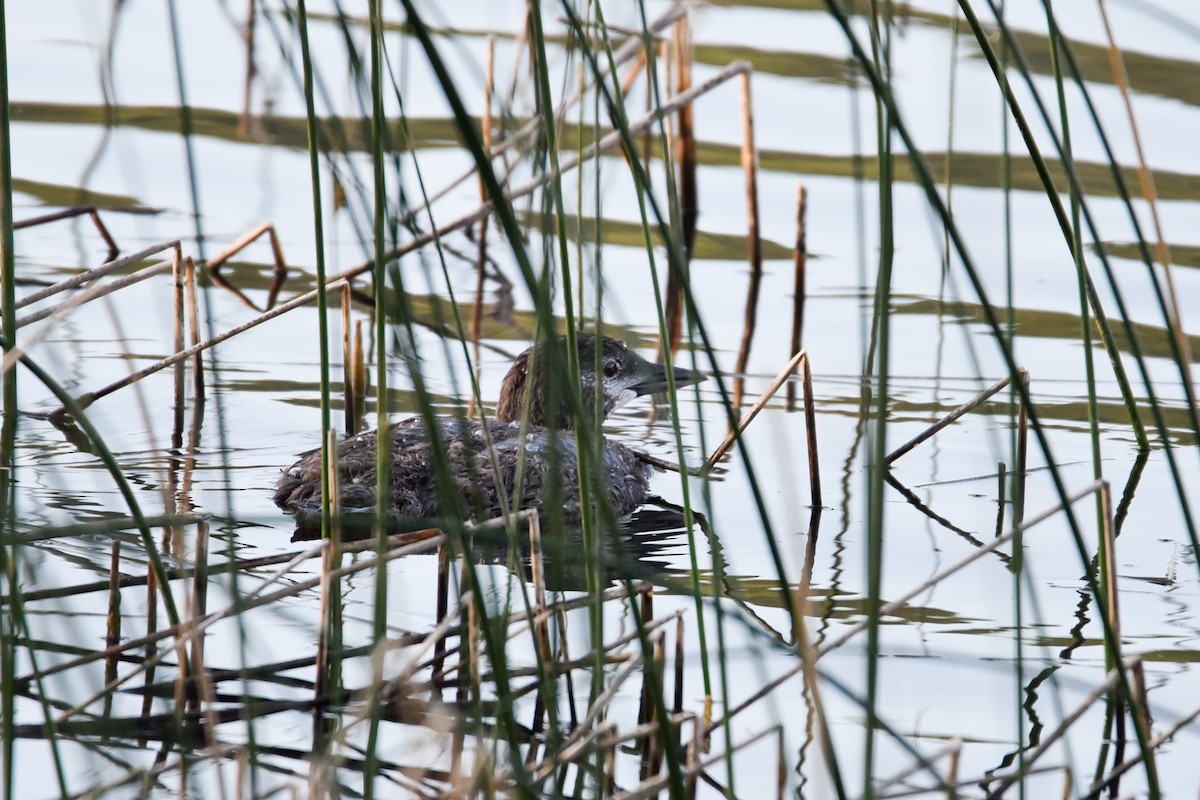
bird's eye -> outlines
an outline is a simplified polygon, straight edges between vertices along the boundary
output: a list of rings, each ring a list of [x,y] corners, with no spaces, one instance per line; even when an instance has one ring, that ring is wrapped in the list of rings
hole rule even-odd
[[[605,364],[603,372],[605,377],[610,379],[615,377],[618,373],[619,369],[615,362],[609,362]]]

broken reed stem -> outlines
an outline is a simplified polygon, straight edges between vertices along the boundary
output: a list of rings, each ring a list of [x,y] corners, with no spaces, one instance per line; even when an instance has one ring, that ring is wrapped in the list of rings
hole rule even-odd
[[[40,301],[66,290],[75,288],[109,274],[114,271],[130,265],[151,256],[173,248],[178,249],[181,245],[177,239],[158,243],[121,258],[108,261],[100,266],[73,276],[57,283],[34,292],[19,299],[15,307],[19,309]]]
[[[708,472],[721,460],[732,447],[736,441],[738,436],[742,433],[776,393],[783,384],[795,371],[801,360],[806,358],[806,352],[802,351],[794,356],[777,376],[768,388],[759,397],[747,412],[743,415],[734,429],[730,431],[722,442],[704,464],[703,471]]]
[[[244,82],[243,87],[243,107],[238,126],[238,135],[243,138],[248,138],[251,131],[251,101],[253,81],[257,71],[254,56],[254,48],[256,13],[257,3],[253,0],[248,1],[247,17],[244,28],[245,49],[246,49]]]
[[[272,223],[265,223],[242,235],[207,263],[207,272],[213,283],[231,292],[250,308],[261,313],[273,309],[279,293],[287,277],[288,270],[278,235]],[[264,234],[268,236],[273,256],[274,277],[265,306],[260,308],[221,275],[221,269],[228,260]],[[333,280],[326,285],[328,289],[333,290]]]
[[[810,360],[807,356],[806,351],[799,351],[806,355],[801,360],[801,370],[804,399],[805,426],[810,478],[811,504],[816,510],[822,506],[822,496],[816,426],[815,400],[812,383],[811,366]]]
[[[1018,407],[1015,477],[1013,522],[1014,526],[1018,525],[1023,521],[1024,515],[1028,449],[1028,410],[1024,402],[1019,402]],[[1017,371],[1018,377],[1024,388],[1024,396],[1031,397],[1029,390],[1030,384],[1030,376],[1027,370],[1020,367]]]
[[[995,536],[999,536],[1003,533],[1005,516],[1006,498],[1007,467],[1005,462],[1002,461],[998,463],[997,473],[998,487],[997,516],[995,530]]]
[[[980,392],[932,425],[920,434],[894,450],[885,457],[885,464],[889,465],[968,413],[1010,384],[1010,377],[1005,377]]]
[[[21,328],[50,317],[60,318],[73,309],[89,301],[103,297],[128,286],[136,284],[165,271],[173,266],[173,262],[169,260],[151,265],[128,275],[117,278],[108,283],[95,285],[55,306],[32,313],[18,319],[16,325]]]
[[[733,385],[733,409],[740,411],[743,397],[745,376],[748,366],[752,342],[757,320],[757,309],[762,278],[762,250],[759,229],[759,215],[751,85],[751,73],[743,73],[740,77],[743,140],[741,151],[741,165],[745,176],[747,212],[747,243],[750,277],[744,315],[744,326],[736,364]]]
[[[435,618],[440,621],[446,617],[449,611],[449,554],[447,546],[444,542],[437,548],[437,579],[435,599]],[[444,677],[444,662],[446,651],[446,645],[444,639],[437,642],[435,646],[431,674],[431,683],[437,683]]]
[[[276,317],[314,301],[321,290],[313,290],[275,307],[249,321],[159,361],[112,383],[98,390],[81,395],[77,401],[82,408],[86,408],[96,401],[116,391],[174,364],[195,356],[204,350],[214,346]],[[344,280],[340,279],[329,283],[325,290],[331,291],[344,285]],[[65,413],[65,407],[61,407],[47,416],[61,415]]]
[[[102,239],[109,248],[106,261],[110,262],[117,258],[119,249],[110,233],[102,221],[96,208],[89,206],[78,206],[13,223],[13,231],[37,226],[64,219],[72,218],[86,214],[90,217],[93,223]],[[22,306],[19,302],[17,307]]]
[[[355,334],[353,350],[353,406],[355,417],[354,425],[357,430],[364,416],[366,399],[369,383],[369,373],[366,362],[362,319],[355,322]]]
[[[794,270],[793,319],[791,335],[791,352],[796,353],[800,352],[806,297],[806,276],[807,256],[806,233],[806,215],[807,193],[803,183],[797,183],[797,194],[796,240],[793,252]],[[786,400],[789,411],[794,411],[795,401],[795,386],[789,382],[786,388]]]
[[[190,346],[195,347],[201,342],[200,335],[195,263],[192,257],[188,256],[184,261],[188,314],[188,324],[190,331]],[[193,402],[198,405],[203,403],[205,396],[205,386],[203,362],[202,356],[198,350],[194,355],[192,363],[193,383]]]

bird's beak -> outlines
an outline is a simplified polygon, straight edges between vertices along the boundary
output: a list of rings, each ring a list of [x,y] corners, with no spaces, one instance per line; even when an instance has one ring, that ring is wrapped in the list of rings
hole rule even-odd
[[[638,372],[639,382],[630,388],[639,396],[666,391],[668,387],[667,367],[649,362],[639,357]],[[706,380],[707,376],[681,367],[670,367],[676,387],[686,386]]]

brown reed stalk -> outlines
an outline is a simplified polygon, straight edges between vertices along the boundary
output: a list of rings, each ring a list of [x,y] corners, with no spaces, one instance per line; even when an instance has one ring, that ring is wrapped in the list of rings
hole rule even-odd
[[[970,399],[911,439],[895,449],[885,457],[885,464],[889,465],[965,415],[1002,390],[1010,384],[1010,377],[1005,377],[976,394]]]
[[[900,610],[915,598],[1014,538],[1019,533],[1024,533],[1060,513],[1062,509],[1100,490],[1104,482],[1096,481],[1062,501],[1026,521],[1016,524],[1005,534],[972,551],[957,562],[944,569],[901,596],[883,606],[879,612],[880,617],[886,616]],[[706,724],[709,731],[715,730],[717,726],[727,724],[734,717],[757,703],[826,654],[840,647],[867,628],[868,623],[864,621],[851,626],[834,639],[813,650],[809,657],[801,658],[796,666],[773,678],[764,686],[727,712],[724,718],[711,725]]]
[[[800,352],[806,300],[806,287],[807,253],[806,230],[807,192],[802,182],[797,183],[797,193],[796,237],[793,252],[794,276],[793,315],[791,337],[791,350],[793,354]],[[786,389],[786,399],[789,412],[795,411],[795,386],[789,382]]]
[[[174,250],[171,258],[174,336],[173,334],[173,348],[175,353],[183,352],[185,345],[185,283],[184,266],[179,250]],[[174,366],[173,383],[174,390],[173,429],[181,440],[186,404],[186,362],[180,361]]]
[[[77,206],[66,209],[15,222],[12,227],[14,231],[46,224],[56,221],[77,217],[85,214],[89,216],[102,239],[108,247],[106,261],[110,262],[116,259],[120,251],[114,239],[100,217],[97,208],[90,206]]]
[[[106,624],[106,646],[111,647],[121,641],[121,601],[119,577],[120,573],[120,538],[113,538],[111,545],[108,609]],[[119,654],[114,652],[105,661],[104,679],[106,683],[115,680],[119,661]],[[110,694],[105,697],[102,718],[111,717],[113,696]]]
[[[745,374],[748,368],[751,346],[757,320],[757,310],[762,278],[762,250],[759,225],[756,155],[755,151],[751,83],[751,73],[743,73],[740,77],[743,140],[741,151],[741,165],[745,176],[747,212],[747,243],[750,277],[744,314],[744,325],[735,370],[733,385],[733,410],[740,410],[743,398]]]
[[[678,109],[677,120],[677,179],[679,191],[680,220],[684,259],[678,270],[668,271],[665,304],[665,312],[670,350],[673,354],[678,349],[682,332],[683,288],[687,281],[695,243],[698,212],[697,170],[698,164],[692,106],[689,102]],[[692,87],[692,68],[694,57],[688,17],[683,16],[673,24],[676,87],[675,92],[677,97],[685,95]]]
[[[822,504],[822,495],[820,475],[819,454],[817,439],[815,401],[812,380],[811,363],[806,351],[799,351],[805,355],[801,360],[801,372],[804,395],[804,409],[806,438],[810,481],[811,503],[818,510]]]
[[[238,125],[238,135],[243,138],[249,138],[251,131],[251,110],[252,88],[257,71],[254,55],[256,12],[257,0],[248,0],[247,16],[244,28],[245,58],[245,71],[243,87],[243,106]]]
[[[177,239],[154,244],[127,256],[110,260],[97,267],[72,276],[64,280],[25,295],[16,302],[15,307],[20,309],[64,291],[76,288],[84,284],[93,282],[115,271],[131,265],[169,249],[178,249],[181,245]]]
[[[124,276],[103,284],[94,284],[87,289],[55,306],[37,311],[17,319],[16,326],[20,328],[51,317],[57,318],[91,300],[106,296],[128,286],[136,284],[162,273],[172,266],[172,261],[164,261],[143,268],[129,275]],[[22,349],[27,350],[28,344]]]
[[[356,321],[353,357],[353,405],[355,416],[355,426],[357,430],[365,412],[366,397],[369,385],[369,372],[366,362],[364,342],[363,324],[362,320]]]
[[[349,284],[345,284],[342,289],[341,296],[342,343],[344,428],[347,436],[352,436],[357,433],[357,415],[355,405],[355,375],[352,361],[351,340],[351,290]]]
[[[1159,214],[1157,193],[1153,174],[1147,162],[1131,97],[1129,81],[1121,51],[1116,43],[1104,0],[1098,0],[1098,7],[1108,43],[1107,52],[1114,81],[1120,92],[1126,112],[1138,161],[1137,175],[1142,194],[1146,201],[1155,233],[1154,249],[1156,258],[1163,269],[1169,302],[1166,306],[1168,310],[1171,334],[1176,340],[1176,346],[1185,383],[1190,385],[1192,381],[1191,370],[1192,355],[1185,330],[1181,322],[1179,299],[1173,279],[1170,254]]]
[[[264,223],[238,238],[207,263],[207,272],[213,283],[229,291],[253,310],[263,312],[273,309],[279,293],[288,276],[288,268],[283,254],[281,242],[272,223]],[[228,260],[265,234],[268,236],[273,255],[274,277],[265,306],[261,309],[221,274],[221,269]],[[332,289],[332,281],[328,286]]]
[[[794,356],[777,376],[767,389],[759,397],[747,412],[743,414],[736,427],[727,433],[726,437],[707,460],[702,468],[704,472],[708,472],[721,460],[737,441],[737,437],[741,434],[795,371],[799,363],[807,357],[804,350]]]
[[[1028,409],[1024,402],[1020,402],[1018,407],[1015,475],[1016,481],[1014,496],[1015,503],[1013,517],[1013,526],[1023,523],[1025,506],[1028,450]],[[1023,397],[1033,397],[1030,393],[1030,374],[1023,368],[1018,368],[1018,377],[1024,387]]]
[[[148,570],[146,577],[146,634],[139,644],[132,646],[144,646],[144,655],[148,659],[154,655],[153,642],[160,638],[157,631],[157,579],[153,570]],[[142,716],[149,716],[152,707],[153,695],[149,690],[154,681],[156,661],[148,661],[144,674]],[[127,643],[120,643],[109,646],[105,651],[113,651],[117,654],[125,651]],[[110,681],[106,681],[106,685],[117,686],[117,677]],[[80,663],[87,663],[81,659],[76,659]],[[64,668],[76,665],[68,663]]]
[[[192,257],[188,256],[184,261],[187,302],[188,325],[190,330],[190,346],[194,347],[201,342],[199,321],[195,263]],[[205,385],[203,361],[202,356],[198,350],[193,358],[192,364],[193,384],[193,400],[196,405],[203,404],[205,397]]]

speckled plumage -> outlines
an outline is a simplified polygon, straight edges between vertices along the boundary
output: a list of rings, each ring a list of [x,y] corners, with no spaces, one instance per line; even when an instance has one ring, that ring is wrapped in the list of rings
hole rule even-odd
[[[495,417],[487,429],[494,447],[494,457],[489,453],[482,423],[452,418],[438,418],[437,446],[446,454],[455,497],[467,519],[483,520],[501,514],[500,491],[511,503],[523,447],[525,462],[521,496],[516,508],[542,508],[557,495],[558,505],[569,518],[580,516],[577,441],[571,430],[573,418],[563,402],[555,412],[549,408],[545,350],[522,352],[505,376]],[[391,515],[400,518],[431,518],[445,515],[435,478],[435,466],[424,420],[416,417],[389,427],[392,455],[389,471]],[[578,344],[583,408],[592,409],[597,387],[601,393],[601,412],[605,415],[638,395],[661,390],[666,385],[664,368],[647,363],[620,342],[606,337],[602,343],[600,380],[594,371],[595,338],[579,333]],[[377,432],[371,431],[346,439],[337,446],[342,513],[373,512],[376,504],[376,462]],[[650,468],[633,450],[619,443],[602,438],[601,461],[610,504],[617,516],[628,514],[644,503],[649,493]],[[321,513],[321,450],[313,450],[284,472],[273,497],[276,504],[302,517]],[[529,395],[529,430],[522,438],[518,421],[527,391]],[[677,383],[684,384],[700,379],[682,370],[674,370]],[[545,427],[551,420],[559,430],[554,436]],[[557,441],[558,458],[548,449]]]
[[[415,418],[391,426],[390,509],[393,516],[404,518],[438,517],[443,513],[434,477],[434,463],[423,419]],[[467,518],[486,519],[499,514],[501,507],[492,459],[487,453],[482,424],[465,420],[439,419],[439,434],[454,485],[454,496],[462,499]],[[535,429],[524,436],[527,458],[519,508],[541,508],[549,498],[552,480],[559,480],[560,501],[567,516],[579,516],[578,468],[575,437],[566,431],[557,435],[560,457],[558,469],[553,469],[548,450],[552,437],[543,429]],[[374,511],[376,494],[376,430],[345,439],[338,447],[342,511],[349,513]],[[604,441],[602,460],[611,505],[619,517],[642,505],[649,492],[650,468],[629,448],[617,442]],[[318,514],[321,506],[320,450],[307,454],[282,476],[274,498],[280,507]],[[491,422],[489,426],[502,490],[510,503],[515,485],[521,438],[518,423]]]

